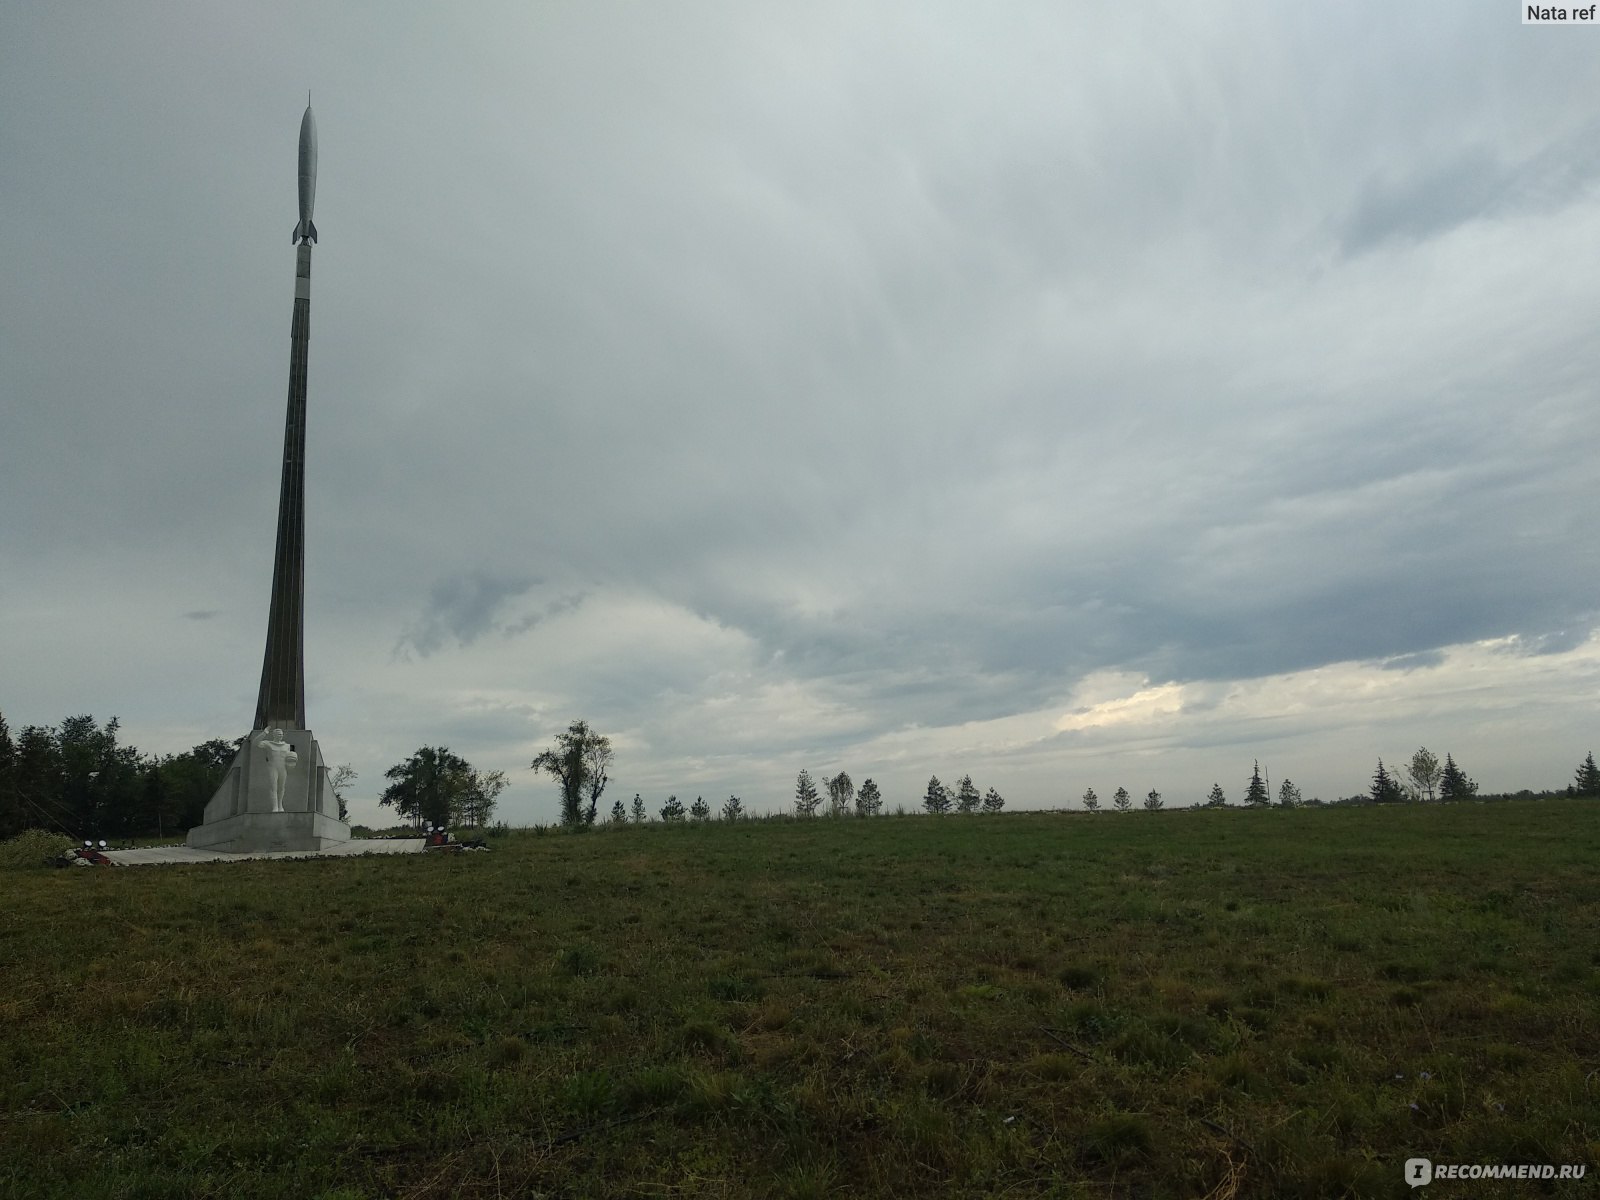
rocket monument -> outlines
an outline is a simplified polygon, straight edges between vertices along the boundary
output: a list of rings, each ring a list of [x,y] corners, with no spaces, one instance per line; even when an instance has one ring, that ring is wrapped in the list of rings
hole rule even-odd
[[[304,695],[303,628],[305,510],[304,504],[311,253],[318,236],[313,220],[317,167],[317,129],[309,98],[299,135],[298,176],[299,219],[292,236],[296,249],[296,276],[291,328],[290,372],[273,577],[264,657],[254,725],[215,795],[206,806],[203,823],[189,831],[186,842],[192,847],[239,853],[278,850],[317,851],[350,839],[350,827],[337,817],[338,808],[318,744],[307,726]]]

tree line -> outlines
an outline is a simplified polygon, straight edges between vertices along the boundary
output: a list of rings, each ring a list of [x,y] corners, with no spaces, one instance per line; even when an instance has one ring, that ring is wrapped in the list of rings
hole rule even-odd
[[[244,739],[209,739],[180,754],[150,755],[120,741],[120,725],[116,716],[102,723],[87,713],[68,717],[55,726],[26,725],[13,736],[4,715],[0,713],[0,837],[9,837],[31,827],[83,838],[173,837],[202,822],[205,806],[220,785]],[[345,804],[343,793],[357,776],[346,764],[329,773],[343,816]]]
[[[69,716],[57,726],[25,726],[14,736],[0,713],[0,839],[34,827],[81,838],[173,837],[202,822],[204,809],[246,739],[209,739],[180,754],[148,755],[119,741],[120,725],[115,717],[102,724],[90,715]],[[413,825],[488,826],[507,782],[503,771],[482,771],[444,747],[425,746],[384,773],[387,785],[378,802]],[[594,825],[615,759],[612,743],[583,720],[576,720],[529,764],[558,783],[562,825],[584,828]],[[1479,788],[1447,751],[1443,761],[1423,746],[1396,773],[1380,759],[1366,793],[1336,801],[1385,803],[1457,801],[1475,796]],[[795,780],[793,815],[804,820],[820,815],[869,817],[881,814],[885,798],[871,777],[857,785],[843,769],[818,783],[807,768]],[[1007,803],[994,786],[981,793],[969,774],[946,786],[935,774],[929,781],[919,806],[929,814],[999,813]],[[662,822],[738,820],[747,816],[741,797],[732,794],[714,810],[701,796],[687,806],[674,794],[657,811]],[[1244,807],[1319,805],[1319,798],[1304,799],[1294,782],[1283,778],[1274,794],[1256,761],[1243,792]],[[1600,797],[1600,770],[1591,751],[1579,765],[1567,794]],[[644,800],[636,793],[630,806],[615,799],[609,813],[612,825],[640,824],[649,819]],[[348,819],[345,792],[358,776],[346,763],[329,772],[341,819]],[[1126,788],[1119,786],[1110,797],[1110,809],[1130,812],[1136,803]],[[1201,807],[1228,807],[1229,799],[1216,782]],[[1137,804],[1148,812],[1164,809],[1162,794],[1153,788]],[[1086,811],[1101,811],[1101,799],[1092,786],[1081,797]]]

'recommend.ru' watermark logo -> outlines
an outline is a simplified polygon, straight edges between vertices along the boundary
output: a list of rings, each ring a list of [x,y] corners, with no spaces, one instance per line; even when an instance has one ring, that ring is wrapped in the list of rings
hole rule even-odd
[[[1405,1181],[1413,1188],[1425,1186],[1438,1180],[1516,1179],[1521,1180],[1581,1180],[1586,1175],[1586,1164],[1435,1164],[1427,1158],[1411,1158],[1405,1161],[1404,1170]]]

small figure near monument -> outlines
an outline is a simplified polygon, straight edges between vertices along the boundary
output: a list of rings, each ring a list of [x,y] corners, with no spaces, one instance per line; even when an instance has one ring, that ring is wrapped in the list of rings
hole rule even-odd
[[[284,800],[289,768],[298,763],[298,756],[289,744],[285,742],[282,728],[273,728],[267,738],[259,744],[268,762],[268,781],[272,799],[272,812],[284,812]]]

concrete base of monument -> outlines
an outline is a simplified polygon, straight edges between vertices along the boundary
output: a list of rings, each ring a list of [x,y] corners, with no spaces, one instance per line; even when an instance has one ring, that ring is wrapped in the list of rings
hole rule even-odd
[[[204,810],[203,823],[189,830],[185,843],[192,849],[231,853],[312,852],[325,850],[351,839],[351,828],[337,817],[337,803],[318,744],[310,730],[277,728],[253,730],[240,748],[224,780]]]
[[[190,830],[185,841],[190,848],[231,853],[287,852],[323,851],[352,839],[349,825],[322,813],[310,811],[285,811],[281,812],[245,812],[201,825]]]

